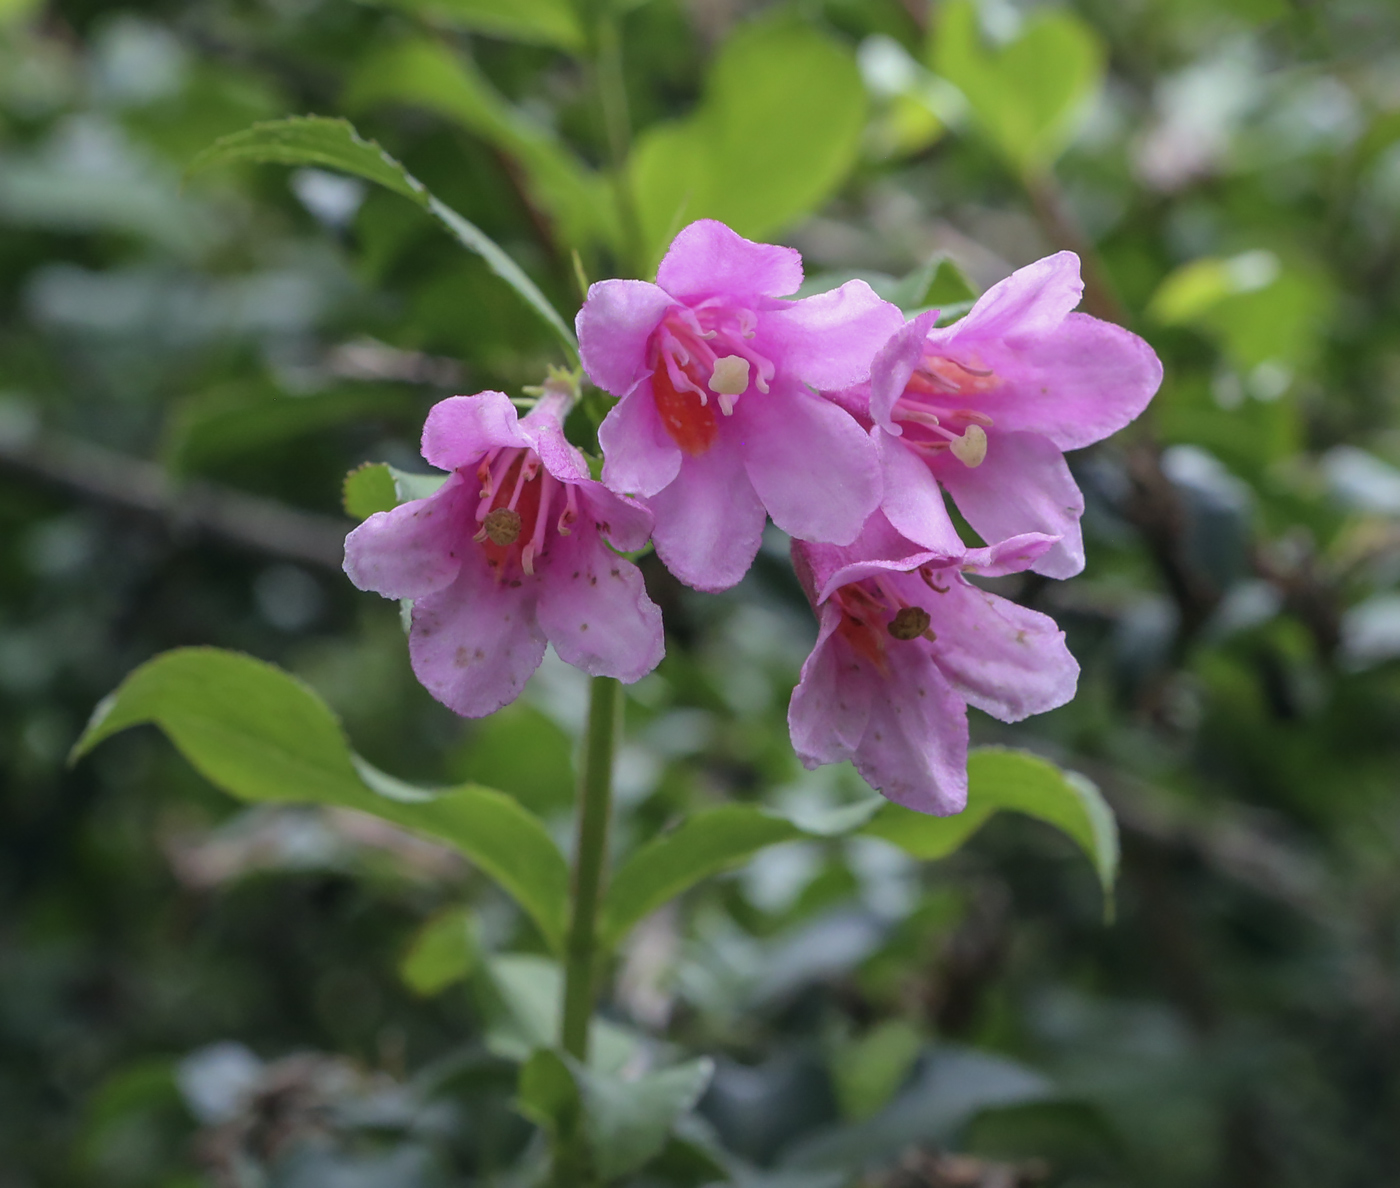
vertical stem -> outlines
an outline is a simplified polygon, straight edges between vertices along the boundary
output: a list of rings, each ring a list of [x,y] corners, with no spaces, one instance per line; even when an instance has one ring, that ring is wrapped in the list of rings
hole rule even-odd
[[[564,1050],[582,1062],[587,1060],[589,1024],[593,1009],[597,958],[596,949],[597,914],[605,877],[611,809],[612,763],[621,719],[621,684],[613,678],[594,677],[591,684],[590,705],[580,779],[574,869],[572,916],[566,941],[564,994],[561,1039]]]

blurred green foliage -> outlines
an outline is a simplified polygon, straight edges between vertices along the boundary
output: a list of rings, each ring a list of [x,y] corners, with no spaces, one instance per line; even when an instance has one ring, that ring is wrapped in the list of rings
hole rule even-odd
[[[837,1184],[936,1185],[938,1152],[967,1155],[984,1185],[1037,1172],[1064,1186],[1386,1184],[1397,1162],[1400,831],[1400,14],[1385,0],[1289,5],[1282,0],[682,2],[203,0],[192,2],[0,1],[0,898],[0,1185],[32,1185],[355,1184],[515,1183],[540,1158],[533,1119],[567,1120],[569,1101],[636,1098],[622,1066],[685,1070],[684,1053],[713,1053],[715,1074],[692,1112],[683,1075],[651,1095],[661,1120],[641,1135],[594,1134],[635,1184]],[[517,1064],[550,1029],[556,995],[538,937],[514,903],[456,853],[343,808],[238,804],[215,790],[152,730],[123,734],[70,770],[63,763],[94,703],[158,651],[207,644],[279,662],[327,702],[369,764],[426,785],[487,784],[515,795],[557,843],[567,838],[571,757],[586,699],[576,673],[548,662],[519,705],[484,723],[460,723],[411,681],[395,607],[349,589],[334,560],[344,473],[368,460],[349,506],[372,510],[423,472],[415,439],[427,407],[444,394],[536,384],[567,350],[507,285],[413,199],[328,168],[232,165],[181,180],[195,154],[256,122],[309,114],[350,118],[451,210],[478,227],[568,320],[584,279],[646,273],[676,226],[705,213],[801,248],[814,285],[861,274],[907,308],[955,303],[1051,249],[1093,250],[1101,264],[1092,313],[1124,313],[1162,354],[1169,378],[1143,426],[1071,460],[1086,496],[1087,573],[1066,584],[1008,580],[1000,591],[1058,617],[1085,672],[1074,704],[1013,729],[977,718],[975,741],[1033,749],[1094,779],[1117,808],[1125,842],[1116,923],[1105,928],[1095,874],[1062,836],[1024,817],[1000,815],[951,859],[925,864],[872,835],[793,836],[640,923],[617,960],[597,1069],[533,1068],[525,1086]],[[802,773],[785,738],[785,702],[815,629],[775,536],[739,591],[700,599],[642,561],[669,630],[667,660],[629,693],[616,846],[629,853],[687,815],[739,803],[801,820],[859,800],[852,772]]]

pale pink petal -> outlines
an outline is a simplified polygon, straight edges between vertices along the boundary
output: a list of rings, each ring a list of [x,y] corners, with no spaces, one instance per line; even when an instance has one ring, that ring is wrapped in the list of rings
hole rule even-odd
[[[1062,450],[1077,449],[1107,437],[1129,423],[1141,413],[1161,384],[1163,366],[1147,342],[1118,326],[1078,313],[1068,315],[1055,334],[1011,351],[987,354],[986,364],[994,368],[1003,386],[981,396],[975,406],[993,417],[997,429],[1040,433]]]
[[[576,484],[591,479],[591,473],[581,451],[566,439],[561,418],[562,413],[558,406],[540,404],[521,420],[522,431],[526,434],[545,468],[553,477],[564,483]]]
[[[880,454],[883,477],[883,492],[881,510],[892,526],[903,536],[923,548],[944,557],[958,557],[965,548],[948,514],[941,491],[928,465],[897,439],[877,428],[872,432]]]
[[[604,453],[603,481],[612,490],[620,494],[645,497],[655,495],[675,479],[681,467],[681,450],[667,432],[656,410],[649,381],[622,399],[609,411],[599,430],[599,441]]]
[[[834,290],[763,312],[759,340],[760,349],[775,359],[779,367],[816,389],[833,390],[855,385],[869,378],[874,353],[903,326],[903,315],[896,306],[879,298],[865,281],[853,280]]]
[[[590,517],[603,537],[616,549],[623,552],[633,552],[643,547],[651,536],[654,520],[651,510],[639,502],[614,494],[601,483],[589,480],[579,483],[580,517]]]
[[[468,522],[475,492],[470,482],[454,472],[434,495],[373,514],[346,537],[344,570],[354,585],[389,598],[419,598],[447,587],[456,577],[476,526]]]
[[[972,528],[985,540],[994,542],[1031,532],[1060,537],[1059,541],[1032,565],[1035,571],[1060,580],[1080,573],[1085,565],[1080,521],[1085,503],[1060,450],[1041,435],[1028,433],[998,433],[990,438],[986,457],[978,467],[966,467],[948,452],[930,465]]]
[[[964,319],[943,330],[934,330],[933,341],[955,341],[964,345],[975,339],[993,338],[1006,339],[1014,343],[1037,340],[1053,332],[1080,301],[1083,289],[1078,258],[1073,252],[1062,251],[1019,269],[984,293]]]
[[[960,695],[973,705],[1008,723],[1060,706],[1074,697],[1079,667],[1066,647],[1064,634],[1050,618],[975,587],[959,575],[953,575],[945,594],[929,592],[917,578],[906,578],[900,591],[909,599],[921,594],[920,603],[930,613],[937,640],[932,646],[934,661]]]
[[[834,605],[822,608],[820,637],[802,668],[800,681],[792,694],[788,714],[791,742],[798,757],[807,768],[853,759],[869,720],[874,685],[880,680],[879,674],[863,662],[835,632],[842,614]]]
[[[590,286],[586,300],[576,319],[582,364],[596,386],[617,396],[625,396],[645,373],[648,339],[673,301],[664,290],[655,285],[635,280],[607,280]]]
[[[693,300],[719,295],[732,295],[740,298],[762,296],[773,298],[784,297],[796,292],[803,280],[801,256],[795,249],[749,241],[722,223],[707,218],[688,225],[674,239],[658,269],[657,284],[669,294]]]
[[[930,310],[912,319],[896,331],[875,355],[871,366],[869,416],[885,431],[897,437],[902,435],[904,429],[893,421],[894,406],[903,393],[913,373],[922,359],[927,335],[937,318],[938,311]]]
[[[664,652],[661,613],[647,596],[639,568],[606,548],[591,523],[581,523],[569,537],[555,538],[543,562],[537,622],[562,660],[594,676],[611,676],[629,684],[641,678],[658,664]]]
[[[475,464],[483,454],[497,447],[521,447],[529,445],[529,438],[520,430],[518,414],[506,394],[496,391],[486,391],[470,396],[455,396],[439,401],[430,409],[422,434],[422,455],[430,464],[446,471]]]
[[[958,813],[966,806],[968,732],[965,705],[930,660],[925,645],[915,640],[889,649],[890,676],[874,686],[869,721],[853,762],[863,778],[886,798],[918,812],[939,815]]]
[[[534,619],[538,582],[529,580],[518,586],[496,583],[480,551],[472,550],[453,585],[414,602],[410,635],[410,654],[415,675],[434,697],[462,716],[482,718],[515,699],[542,660],[546,645],[545,637]]]
[[[751,392],[738,406],[734,419],[741,437],[744,465],[754,490],[778,527],[797,538],[842,544],[852,542],[880,501],[881,485],[878,450],[867,434],[845,411],[797,385],[784,385],[765,395]]]
[[[685,456],[676,480],[648,501],[657,521],[652,535],[660,560],[680,581],[697,589],[714,592],[732,587],[743,577],[758,551],[765,521],[764,510],[743,467],[739,452],[719,444],[697,457]]]
[[[1032,567],[1033,563],[1053,547],[1058,538],[1039,533],[1027,533],[1000,541],[991,546],[967,550],[958,567],[964,572],[990,577],[1004,576],[1024,571]]]

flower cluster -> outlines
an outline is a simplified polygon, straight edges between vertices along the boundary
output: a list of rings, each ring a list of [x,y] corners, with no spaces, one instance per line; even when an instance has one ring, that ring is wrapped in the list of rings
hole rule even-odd
[[[652,541],[666,568],[693,588],[718,592],[739,582],[756,555],[767,517],[792,537],[794,567],[820,622],[818,640],[792,698],[789,720],[794,747],[808,767],[850,759],[872,787],[912,809],[943,814],[960,811],[966,799],[967,704],[1010,722],[1061,705],[1073,696],[1078,669],[1052,619],[987,592],[967,578],[1025,571],[1066,578],[1083,569],[1082,499],[1062,454],[1113,434],[1141,412],[1160,384],[1161,364],[1141,338],[1075,311],[1082,291],[1076,256],[1065,251],[1022,269],[989,290],[963,319],[941,329],[934,310],[908,320],[862,281],[798,300],[803,268],[796,250],[750,242],[720,223],[704,219],[679,233],[652,282],[612,280],[593,285],[577,320],[584,369],[598,387],[618,398],[598,432],[605,459],[600,483],[562,433],[568,397],[548,395],[522,419],[501,392],[451,398],[433,408],[424,431],[423,456],[450,475],[435,495],[371,517],[347,539],[346,571],[359,587],[413,602],[410,646],[415,672],[434,695],[463,715],[484,716],[515,697],[551,642],[562,658],[592,674],[639,680],[662,656],[662,624],[635,565],[618,554]],[[960,538],[943,501],[945,491],[986,545],[970,549]]]

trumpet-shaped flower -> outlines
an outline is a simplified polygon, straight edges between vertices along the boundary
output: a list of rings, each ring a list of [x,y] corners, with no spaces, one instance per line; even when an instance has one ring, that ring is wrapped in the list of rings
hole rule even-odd
[[[902,323],[902,316],[860,280],[803,300],[783,300],[802,284],[801,256],[793,249],[750,242],[720,223],[703,219],[680,231],[659,267],[656,283],[613,279],[593,285],[577,321],[583,364],[596,385],[621,398],[599,429],[605,460],[603,480],[613,491],[643,497],[656,516],[654,539],[659,556],[679,579],[699,589],[720,590],[741,579],[759,548],[766,511],[780,528],[803,540],[850,544],[880,499],[880,467],[874,443],[850,415],[812,390],[846,388],[868,378],[874,343],[884,342]]]
[[[346,538],[345,571],[356,586],[392,598],[413,600],[409,650],[415,674],[432,695],[463,716],[483,717],[514,699],[541,661],[548,641],[563,659],[589,673],[634,682],[657,665],[664,650],[660,610],[647,598],[639,570],[604,544],[631,551],[644,545],[653,523],[649,511],[592,480],[581,454],[565,440],[562,427],[565,398],[549,394],[522,420],[505,394],[491,391],[441,400],[430,412],[423,431],[423,457],[450,474],[435,494],[372,516]]]
[[[932,550],[955,547],[956,535],[943,506],[939,484],[951,494],[968,523],[988,542],[1027,533],[1041,533],[1060,538],[1031,568],[1054,578],[1074,576],[1085,564],[1079,521],[1085,504],[1062,453],[1098,441],[1125,426],[1143,410],[1162,381],[1161,361],[1142,339],[1118,326],[1073,311],[1082,293],[1078,257],[1064,251],[1017,271],[984,294],[964,319],[946,328],[934,328],[935,310],[919,316],[892,335],[872,365],[869,409],[884,468],[884,512],[902,534]]]
[[[968,703],[1008,723],[1061,705],[1073,696],[1079,670],[1053,620],[974,586],[966,574],[1001,575],[1027,569],[1056,542],[1043,534],[1025,534],[991,546],[948,554],[918,549],[877,512],[854,544],[846,548],[793,542],[793,564],[819,619],[819,636],[790,702],[789,723],[793,746],[807,768],[851,759],[864,779],[889,799],[917,811],[941,815],[960,812],[967,802]]]

